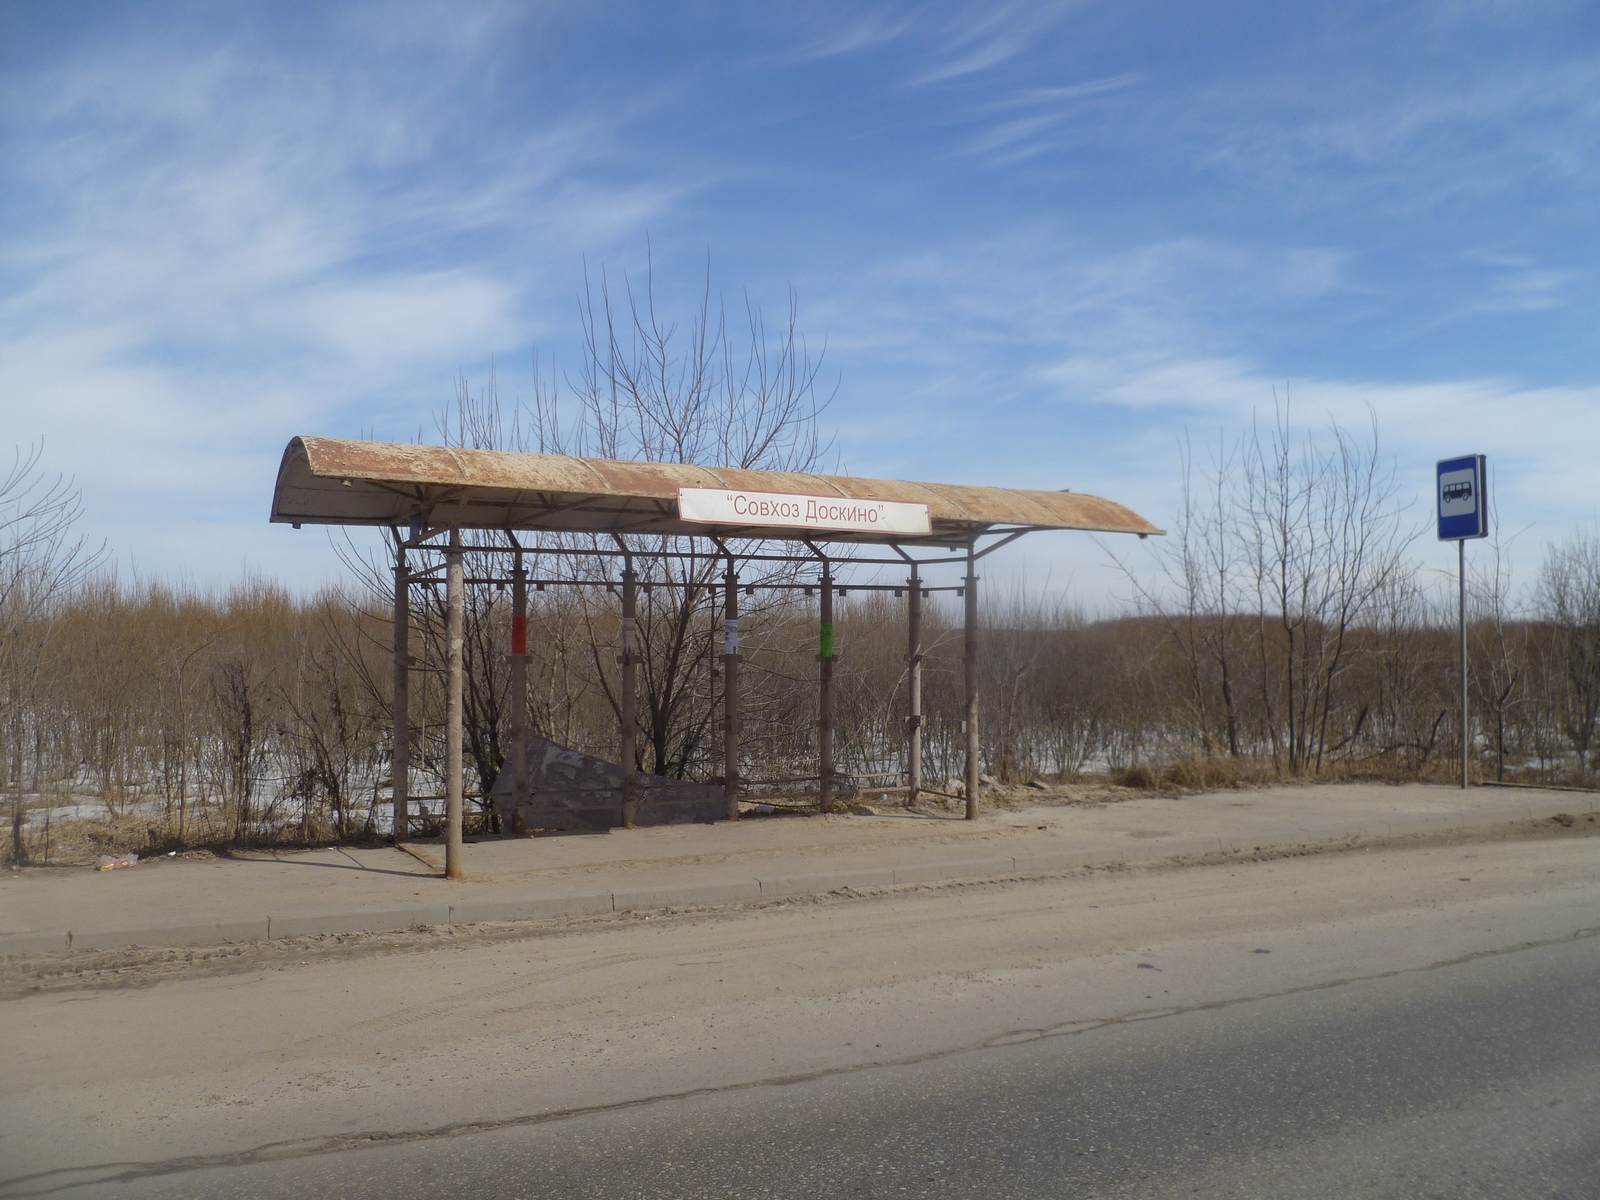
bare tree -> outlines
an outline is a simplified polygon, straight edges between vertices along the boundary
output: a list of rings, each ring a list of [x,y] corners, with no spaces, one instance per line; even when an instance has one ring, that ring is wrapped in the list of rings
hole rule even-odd
[[[1551,548],[1540,574],[1536,601],[1539,615],[1551,626],[1553,659],[1546,672],[1558,695],[1560,724],[1573,752],[1577,755],[1579,770],[1586,774],[1600,711],[1600,533],[1588,529]]]
[[[333,833],[341,838],[353,835],[358,806],[356,788],[374,778],[387,747],[382,709],[375,701],[371,682],[375,672],[363,652],[373,641],[349,637],[347,627],[356,606],[338,591],[318,596],[312,603],[311,621],[293,672],[277,682],[282,691],[278,706],[281,738],[290,764],[288,793],[300,803],[302,837],[309,841],[319,834],[314,822],[323,810],[331,814]],[[373,808],[369,803],[365,811],[370,822]]]
[[[1478,710],[1484,720],[1495,757],[1496,779],[1504,782],[1508,758],[1524,704],[1529,662],[1529,631],[1526,620],[1519,620],[1513,606],[1511,569],[1497,514],[1492,514],[1487,563],[1469,576],[1474,612],[1469,626],[1471,677]]]
[[[495,373],[477,393],[459,378],[453,406],[436,423],[447,444],[620,459],[804,471],[816,469],[831,449],[818,424],[829,399],[819,392],[822,351],[813,356],[799,328],[797,300],[791,290],[785,321],[774,330],[748,295],[735,332],[722,299],[713,294],[708,264],[697,302],[682,321],[668,316],[659,300],[653,262],[637,285],[626,275],[617,296],[603,267],[597,280],[587,274],[579,306],[584,358],[564,390],[535,353],[533,399],[508,411],[501,403]],[[717,552],[689,538],[635,537],[629,542],[636,572],[651,582],[636,619],[641,685],[639,765],[672,776],[710,770],[721,621],[712,601],[723,565]],[[616,637],[616,615],[602,588],[573,593],[570,610],[581,620],[588,657],[587,681],[618,715],[622,707],[609,661]],[[498,770],[503,685],[487,678],[493,662],[482,655],[478,720],[484,728],[469,734],[469,744],[486,750],[479,772]],[[617,582],[607,558],[554,566],[596,585]],[[560,543],[572,550],[616,549],[595,539],[572,536]],[[782,570],[740,580],[741,587],[760,587],[793,573]],[[488,626],[492,618],[474,608],[479,625]]]
[[[1342,688],[1357,658],[1373,649],[1368,632],[1385,600],[1405,593],[1407,576],[1415,570],[1405,555],[1414,534],[1404,526],[1392,461],[1380,451],[1375,424],[1364,439],[1334,423],[1321,433],[1298,433],[1290,424],[1290,404],[1276,399],[1270,425],[1255,421],[1247,434],[1231,447],[1223,435],[1201,471],[1187,437],[1179,449],[1184,491],[1172,538],[1156,549],[1156,582],[1146,584],[1131,566],[1115,558],[1134,588],[1137,608],[1158,618],[1178,657],[1183,685],[1176,693],[1192,747],[1207,756],[1224,748],[1231,757],[1266,751],[1286,774],[1323,770],[1329,754],[1355,746],[1374,709]]]
[[[0,480],[0,738],[4,739],[0,762],[12,794],[12,859],[26,862],[24,795],[27,752],[33,746],[33,791],[39,790],[39,746],[44,732],[31,722],[39,708],[38,689],[51,644],[52,620],[63,602],[98,566],[104,554],[74,532],[82,511],[81,492],[63,475],[50,476],[43,466],[43,444],[15,448],[11,466]]]
[[[1292,434],[1287,401],[1274,409],[1274,422],[1264,433],[1257,423],[1243,447],[1243,539],[1258,611],[1276,622],[1275,634],[1256,640],[1257,684],[1275,760],[1291,774],[1321,769],[1331,740],[1353,735],[1353,728],[1339,729],[1338,686],[1350,662],[1352,629],[1370,615],[1370,605],[1407,567],[1405,550],[1416,534],[1404,528],[1392,461],[1380,451],[1374,416],[1369,438],[1362,440],[1333,423],[1323,439]]]
[[[1202,755],[1212,755],[1223,747],[1234,758],[1242,753],[1239,708],[1235,692],[1239,667],[1236,657],[1241,639],[1236,628],[1243,574],[1243,549],[1234,476],[1243,448],[1229,445],[1221,430],[1202,476],[1197,473],[1193,447],[1187,432],[1179,445],[1182,495],[1172,534],[1155,547],[1156,583],[1147,585],[1127,561],[1102,545],[1133,587],[1137,609],[1159,617],[1183,664],[1185,683],[1182,693],[1191,742]]]

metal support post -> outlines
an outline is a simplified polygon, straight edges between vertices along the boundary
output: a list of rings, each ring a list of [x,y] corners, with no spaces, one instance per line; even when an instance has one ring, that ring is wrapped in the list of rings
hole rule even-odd
[[[823,812],[832,811],[834,804],[834,771],[832,699],[834,664],[833,587],[830,562],[824,559],[819,591],[820,601],[818,723],[819,761],[819,804]]]
[[[464,579],[463,559],[459,529],[452,526],[446,558],[446,582],[447,602],[446,625],[447,665],[446,761],[446,879],[462,879],[463,777],[463,711],[464,703],[463,648],[464,633],[463,608]]]
[[[394,573],[393,624],[393,672],[392,703],[393,725],[392,758],[393,835],[396,843],[404,842],[409,837],[409,784],[410,768],[409,721],[409,643],[410,637],[409,578],[405,548],[397,545]]]
[[[527,579],[522,550],[515,551],[512,578],[512,600],[510,678],[510,744],[513,806],[512,833],[525,833],[523,810],[528,800],[527,749],[528,721],[527,671]]]
[[[980,767],[979,763],[977,646],[978,624],[977,586],[975,546],[969,546],[964,590],[965,618],[964,672],[965,678],[966,792],[966,820],[976,819],[979,813],[979,795]]]
[[[622,788],[622,824],[624,828],[634,828],[637,816],[636,712],[637,696],[637,630],[636,613],[637,581],[630,557],[626,559],[622,579],[621,649],[619,660],[621,665],[621,689],[619,698],[620,740],[619,760],[623,769]]]
[[[908,736],[908,804],[918,804],[922,781],[923,764],[922,757],[923,738],[922,725],[922,592],[917,564],[912,564],[909,582],[908,627],[908,649],[907,653],[909,713],[907,722]]]
[[[1465,790],[1469,785],[1469,741],[1468,656],[1466,626],[1465,539],[1458,539],[1459,627],[1461,786]]]
[[[740,721],[739,716],[739,615],[738,582],[734,561],[729,557],[725,578],[724,629],[724,772],[726,816],[731,822],[738,819]]]

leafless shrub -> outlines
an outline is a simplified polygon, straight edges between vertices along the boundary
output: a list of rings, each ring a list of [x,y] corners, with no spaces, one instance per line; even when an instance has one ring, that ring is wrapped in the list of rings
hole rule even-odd
[[[1576,759],[1579,772],[1587,775],[1600,711],[1600,534],[1584,530],[1552,548],[1541,571],[1536,601],[1537,616],[1548,627],[1540,646],[1547,701]]]
[[[55,649],[55,619],[63,602],[95,569],[102,555],[73,530],[81,510],[81,493],[64,476],[51,477],[43,467],[43,444],[14,450],[11,466],[0,478],[0,768],[12,797],[10,855],[14,862],[27,862],[25,790],[31,765],[31,791],[38,794],[48,733],[41,720],[49,661]]]

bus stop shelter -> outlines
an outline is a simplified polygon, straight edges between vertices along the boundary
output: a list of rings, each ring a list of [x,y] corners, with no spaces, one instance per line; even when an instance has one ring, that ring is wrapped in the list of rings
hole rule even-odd
[[[518,803],[527,796],[526,611],[528,579],[523,555],[563,555],[620,560],[619,708],[620,824],[633,825],[639,802],[636,766],[637,596],[643,585],[634,568],[640,538],[698,539],[723,563],[724,667],[723,812],[736,821],[740,798],[739,605],[741,566],[786,562],[811,579],[777,586],[803,588],[819,597],[817,777],[824,810],[834,794],[832,608],[836,592],[904,589],[908,602],[907,781],[912,802],[922,788],[922,601],[934,591],[953,591],[964,601],[965,803],[969,820],[979,812],[977,564],[983,557],[1030,532],[1065,529],[1146,536],[1163,532],[1122,505],[1084,493],[926,483],[683,464],[611,460],[298,436],[285,447],[270,513],[274,524],[380,527],[389,531],[395,548],[393,791],[395,837],[406,837],[410,783],[409,652],[410,552],[435,551],[443,556],[446,598],[446,876],[460,878],[463,804],[463,603],[468,555],[513,565],[497,577],[491,564],[473,579],[508,583],[512,592],[510,765]],[[834,571],[843,564],[904,568],[904,584],[840,584]],[[958,567],[956,582],[940,585],[929,579]],[[678,551],[650,549],[651,558],[681,556]],[[490,544],[486,534],[503,536],[506,545]]]

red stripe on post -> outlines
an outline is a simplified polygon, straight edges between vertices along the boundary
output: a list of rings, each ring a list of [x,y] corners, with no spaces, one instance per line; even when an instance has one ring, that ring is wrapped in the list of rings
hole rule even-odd
[[[513,617],[512,624],[511,653],[521,655],[527,653],[527,617]]]

